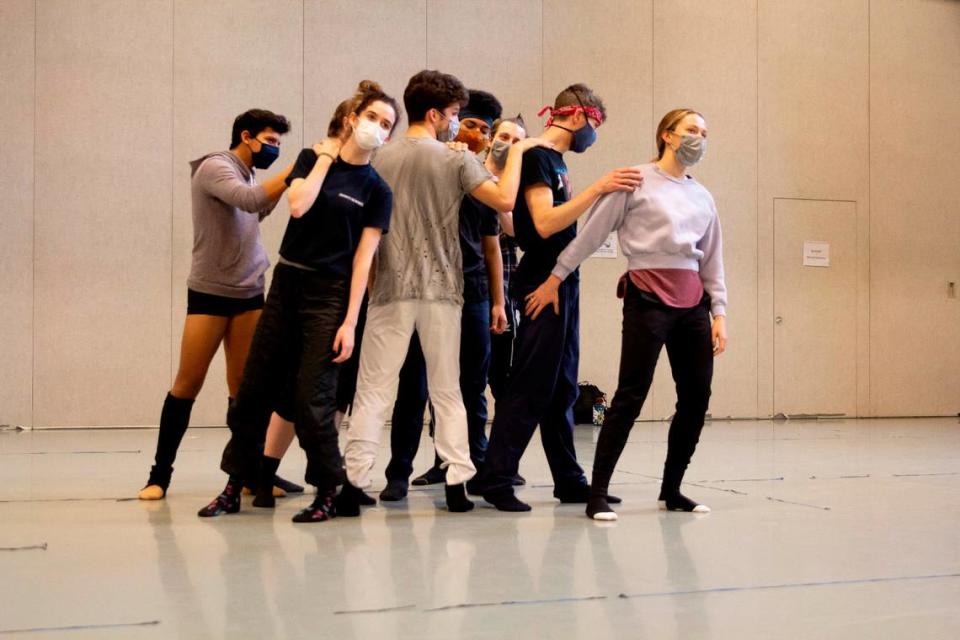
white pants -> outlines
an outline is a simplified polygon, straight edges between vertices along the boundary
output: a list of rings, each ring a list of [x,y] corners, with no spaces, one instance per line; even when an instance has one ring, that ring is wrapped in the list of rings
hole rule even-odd
[[[396,398],[400,371],[405,360],[413,332],[417,331],[426,364],[428,391],[436,415],[435,447],[445,469],[447,484],[458,485],[470,479],[477,473],[470,457],[466,415],[461,395],[459,364],[461,322],[461,307],[451,303],[414,300],[406,300],[369,307],[362,343],[356,393],[348,429],[344,455],[348,480],[355,487],[366,489],[371,485],[370,473],[376,461],[382,431]]]

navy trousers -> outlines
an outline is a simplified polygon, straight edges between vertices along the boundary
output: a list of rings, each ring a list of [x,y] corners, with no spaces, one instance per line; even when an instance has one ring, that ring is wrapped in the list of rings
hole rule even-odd
[[[481,481],[486,494],[513,493],[512,480],[518,472],[519,462],[539,424],[543,445],[556,489],[560,491],[587,483],[583,470],[577,462],[574,445],[573,406],[578,395],[579,329],[579,279],[571,276],[561,284],[559,291],[559,315],[549,306],[534,320],[524,314],[520,320],[514,345],[513,363],[502,398],[497,398],[497,407]],[[515,300],[520,304],[533,287],[517,287]]]

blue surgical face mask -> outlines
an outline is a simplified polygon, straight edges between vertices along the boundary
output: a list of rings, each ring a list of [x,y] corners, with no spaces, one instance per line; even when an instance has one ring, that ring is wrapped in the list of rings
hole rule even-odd
[[[278,158],[280,151],[279,146],[266,143],[262,141],[258,140],[261,144],[260,150],[252,153],[252,162],[254,167],[258,169],[266,169]]]

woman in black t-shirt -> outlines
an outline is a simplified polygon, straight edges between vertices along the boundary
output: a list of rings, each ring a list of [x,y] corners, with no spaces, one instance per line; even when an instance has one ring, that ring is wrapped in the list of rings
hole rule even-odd
[[[335,420],[338,365],[350,358],[355,342],[355,329],[373,258],[383,232],[388,231],[393,193],[369,163],[373,152],[388,138],[399,117],[399,106],[374,83],[364,81],[359,88],[360,99],[349,118],[351,133],[345,142],[331,138],[301,152],[288,179],[291,217],[281,245],[280,257],[251,349],[237,401],[227,416],[232,438],[224,450],[221,469],[231,476],[224,491],[198,513],[202,518],[240,510],[240,486],[253,477],[258,488],[253,506],[274,507],[274,499],[266,478],[274,475],[280,460],[260,454],[266,423],[274,406],[292,406],[297,437],[307,456],[306,481],[318,488],[315,502],[295,515],[294,522],[319,522],[335,517],[335,488],[344,481]]]

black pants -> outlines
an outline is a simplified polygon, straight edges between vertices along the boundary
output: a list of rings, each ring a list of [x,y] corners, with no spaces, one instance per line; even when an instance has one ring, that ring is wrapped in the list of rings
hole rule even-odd
[[[713,356],[709,298],[705,296],[695,308],[681,309],[666,306],[628,282],[624,301],[621,357],[618,386],[610,406],[606,411],[604,423],[599,436],[594,463],[592,485],[595,495],[605,495],[614,469],[647,396],[661,349],[665,345],[676,387],[677,399],[676,410],[669,429],[667,453],[660,497],[677,494],[685,471],[698,443],[708,407],[713,370]]]
[[[276,267],[264,309],[256,329],[237,396],[228,413],[228,423],[232,436],[223,453],[221,469],[232,476],[253,482],[257,477],[258,465],[271,412],[277,407],[292,402],[294,423],[299,442],[307,457],[306,482],[324,491],[342,484],[344,476],[334,420],[338,370],[332,349],[335,335],[344,318],[348,288],[347,281],[281,264]]]
[[[508,330],[502,334],[491,334],[491,355],[488,376],[489,385],[495,402],[502,396],[505,391],[507,378],[512,364],[514,341],[517,323],[514,310],[515,306],[509,298],[506,302],[506,311],[509,322]]]
[[[513,363],[503,395],[498,400],[482,480],[485,493],[512,493],[512,480],[518,472],[519,462],[539,423],[542,443],[557,491],[587,483],[584,473],[577,461],[574,446],[574,422],[572,409],[578,394],[577,380],[579,357],[579,280],[572,276],[561,284],[559,291],[559,316],[549,306],[534,320],[525,315],[521,318],[514,346]],[[517,287],[515,299],[519,302],[532,288]]]
[[[483,464],[487,448],[486,425],[488,417],[485,391],[490,360],[490,302],[465,302],[461,316],[460,373],[460,386],[467,417],[470,453],[474,465],[478,468]],[[427,398],[426,364],[415,333],[400,375],[400,383],[392,417],[391,438],[391,460],[385,472],[387,480],[407,480],[413,471],[413,462],[419,447]],[[437,457],[434,464],[440,464]]]

